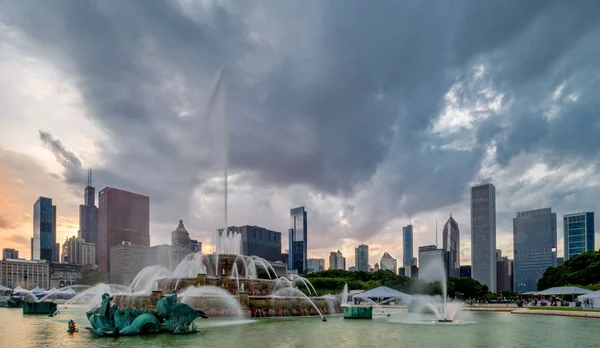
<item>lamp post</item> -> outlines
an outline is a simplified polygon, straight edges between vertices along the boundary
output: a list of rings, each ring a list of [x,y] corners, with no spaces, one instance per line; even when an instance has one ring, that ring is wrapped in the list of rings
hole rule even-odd
[[[520,292],[519,292],[522,298],[522,293],[523,287],[527,286],[526,285],[525,283],[519,283]]]

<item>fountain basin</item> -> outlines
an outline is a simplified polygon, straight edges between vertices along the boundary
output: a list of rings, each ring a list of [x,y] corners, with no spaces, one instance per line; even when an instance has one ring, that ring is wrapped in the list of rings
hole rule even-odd
[[[347,319],[372,319],[373,307],[353,306],[347,306],[345,307],[344,308],[344,318]]]

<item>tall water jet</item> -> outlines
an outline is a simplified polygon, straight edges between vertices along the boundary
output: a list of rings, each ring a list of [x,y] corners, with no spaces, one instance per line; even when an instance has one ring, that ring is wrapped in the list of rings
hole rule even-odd
[[[347,304],[348,300],[349,293],[348,292],[348,287],[347,283],[346,283],[343,288],[342,295],[341,293],[342,298],[341,299],[342,305],[343,305]]]
[[[461,303],[453,302],[448,302],[447,287],[447,276],[443,259],[439,258],[434,259],[429,261],[427,265],[423,269],[419,271],[420,278],[429,282],[439,282],[441,289],[441,300],[431,296],[416,296],[417,300],[421,302],[435,314],[439,322],[452,322],[454,317],[460,308]]]

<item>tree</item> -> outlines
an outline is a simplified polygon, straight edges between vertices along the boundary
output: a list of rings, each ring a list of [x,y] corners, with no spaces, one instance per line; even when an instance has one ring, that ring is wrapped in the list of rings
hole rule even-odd
[[[577,284],[583,286],[591,285],[600,283],[600,251],[591,251],[573,256],[562,265],[557,267],[550,267],[544,272],[543,277],[539,279],[537,288],[541,291],[551,287],[571,285]]]
[[[85,272],[82,274],[82,278],[78,281],[78,284],[83,285],[93,286],[100,283],[104,282],[104,278],[102,274],[98,272]]]

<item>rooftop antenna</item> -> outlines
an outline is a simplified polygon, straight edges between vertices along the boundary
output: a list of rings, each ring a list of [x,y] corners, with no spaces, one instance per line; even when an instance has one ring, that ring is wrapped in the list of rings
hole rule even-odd
[[[409,225],[411,225],[411,215],[409,212]]]
[[[92,186],[93,184],[92,169],[88,169],[87,186]]]

